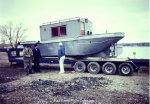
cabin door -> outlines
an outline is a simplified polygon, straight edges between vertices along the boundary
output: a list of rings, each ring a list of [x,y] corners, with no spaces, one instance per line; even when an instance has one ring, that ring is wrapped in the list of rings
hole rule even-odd
[[[81,27],[80,31],[80,35],[85,35],[85,23],[84,22],[80,22],[80,27]]]

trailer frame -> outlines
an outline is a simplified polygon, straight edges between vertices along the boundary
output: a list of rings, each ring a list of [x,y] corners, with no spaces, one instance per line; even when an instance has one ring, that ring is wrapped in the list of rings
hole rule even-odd
[[[150,60],[148,59],[139,59],[121,58],[104,58],[92,57],[82,58],[78,59],[70,57],[66,57],[64,64],[69,64],[73,67],[75,71],[80,72],[84,72],[88,71],[89,73],[96,74],[102,72],[105,74],[112,75],[119,73],[121,75],[125,76],[132,75],[136,70],[137,72],[140,66],[145,66],[149,67]],[[12,66],[13,63],[18,64],[23,64],[23,58],[21,54],[21,53],[23,50],[23,48],[16,48],[18,49],[10,48],[0,48],[0,52],[6,52],[8,56],[8,59]],[[55,64],[59,64],[59,60],[58,57],[42,57],[40,61],[40,63]]]

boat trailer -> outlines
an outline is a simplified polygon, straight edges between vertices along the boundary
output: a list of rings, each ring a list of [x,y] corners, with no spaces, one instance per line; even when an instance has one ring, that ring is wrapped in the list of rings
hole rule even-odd
[[[82,59],[78,59],[67,57],[64,62],[64,64],[69,64],[73,67],[76,72],[84,72],[88,71],[89,73],[96,74],[101,72],[108,75],[113,75],[117,73],[124,76],[132,75],[135,71],[138,71],[141,66],[146,66],[148,71],[149,69],[150,60],[148,59],[134,59],[126,58],[128,59],[112,58],[104,58],[90,57]],[[23,52],[23,48],[16,48],[18,49],[10,48],[0,48],[0,52],[5,52],[7,53],[8,59],[11,64],[11,65],[15,63],[16,64],[23,64],[23,58],[22,56]],[[59,64],[59,62],[58,57],[42,57],[40,61],[40,63],[55,64]]]

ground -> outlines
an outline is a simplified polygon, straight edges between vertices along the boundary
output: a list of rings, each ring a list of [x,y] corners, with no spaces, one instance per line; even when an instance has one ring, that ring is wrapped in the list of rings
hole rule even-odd
[[[23,69],[23,65],[16,65],[10,66],[10,63],[8,62],[6,53],[1,52],[0,55],[0,104],[149,104],[149,72],[147,71],[142,71],[139,73],[135,72],[132,76],[107,75],[105,75],[101,73],[97,74],[83,73],[78,73],[73,71],[73,69],[69,68],[65,68],[66,71],[65,74],[59,74],[59,68],[55,67],[43,66],[41,66],[42,73],[37,73],[31,74],[27,76]]]

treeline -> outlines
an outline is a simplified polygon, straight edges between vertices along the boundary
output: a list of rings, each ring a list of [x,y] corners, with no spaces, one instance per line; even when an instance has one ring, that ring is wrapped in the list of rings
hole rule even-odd
[[[9,44],[2,44],[4,43],[0,44],[0,48],[11,48],[11,45]]]
[[[126,46],[150,46],[150,42],[142,42],[140,43],[121,43],[117,45]]]

